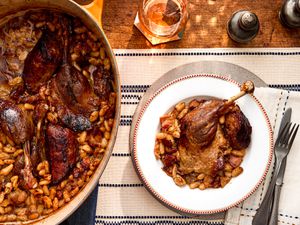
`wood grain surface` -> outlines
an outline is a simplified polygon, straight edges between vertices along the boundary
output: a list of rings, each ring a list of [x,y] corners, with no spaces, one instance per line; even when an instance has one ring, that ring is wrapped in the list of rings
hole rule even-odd
[[[224,0],[189,0],[189,19],[187,23],[183,38],[181,40],[155,46],[152,46],[134,25],[134,21],[140,0],[104,0],[103,25],[104,30],[113,48],[123,49],[146,48],[206,48],[239,47],[300,47],[300,29],[293,29],[285,28],[280,22],[278,18],[278,13],[282,4],[282,0]],[[226,25],[233,12],[243,9],[250,10],[258,16],[260,23],[260,30],[255,39],[245,44],[235,43],[227,36]]]

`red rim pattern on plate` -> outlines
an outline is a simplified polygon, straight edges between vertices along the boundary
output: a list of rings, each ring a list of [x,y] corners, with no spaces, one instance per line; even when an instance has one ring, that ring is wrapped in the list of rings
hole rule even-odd
[[[134,128],[133,143],[133,159],[134,165],[142,182],[143,182],[147,190],[153,195],[161,202],[167,206],[171,208],[184,213],[196,215],[207,214],[212,214],[222,212],[227,210],[239,204],[245,200],[249,197],[254,193],[265,178],[267,174],[272,161],[273,153],[273,138],[271,124],[269,120],[268,116],[265,110],[262,105],[256,97],[252,95],[251,96],[257,104],[262,112],[264,116],[268,126],[270,139],[269,142],[270,147],[269,152],[269,157],[267,165],[264,172],[262,176],[254,187],[243,197],[239,200],[225,207],[213,210],[192,210],[181,207],[172,203],[167,200],[157,192],[156,192],[145,178],[141,170],[141,168],[137,159],[136,150],[137,152],[136,145],[137,131],[142,117],[143,117],[145,111],[154,98],[158,95],[164,90],[170,86],[183,80],[198,77],[205,77],[219,79],[230,82],[240,87],[241,85],[236,81],[226,77],[218,75],[212,74],[193,74],[191,75],[187,75],[176,79],[168,83],[162,87],[151,96],[148,100],[138,116],[138,118]]]

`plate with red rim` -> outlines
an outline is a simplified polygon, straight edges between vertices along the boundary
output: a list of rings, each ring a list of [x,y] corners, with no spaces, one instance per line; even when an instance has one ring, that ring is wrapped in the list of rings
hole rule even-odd
[[[163,166],[161,161],[155,158],[154,153],[155,137],[160,128],[159,118],[166,113],[179,102],[196,97],[203,96],[208,96],[226,99],[234,95],[239,92],[240,86],[244,78],[235,79],[238,72],[246,75],[247,79],[253,80],[256,86],[266,86],[263,82],[252,73],[240,67],[231,64],[227,65],[236,69],[229,70],[229,74],[207,73],[202,72],[204,68],[210,64],[209,62],[202,62],[201,72],[192,74],[183,69],[185,66],[179,68],[179,72],[175,70],[171,71],[156,81],[143,97],[135,113],[130,133],[130,147],[132,154],[132,160],[137,173],[148,191],[158,200],[168,207],[180,213],[187,215],[196,215],[213,214],[225,211],[230,208],[237,205],[249,197],[258,187],[265,177],[271,164],[273,148],[272,129],[267,115],[263,107],[255,95],[247,95],[240,99],[236,102],[248,119],[252,127],[251,143],[246,150],[246,154],[241,165],[244,170],[242,174],[234,178],[223,188],[214,189],[210,188],[204,190],[196,189],[190,189],[187,185],[183,187],[179,187],[173,182],[172,178],[166,175],[162,168]],[[214,66],[218,65],[227,64],[222,62],[211,62]],[[224,73],[224,66],[220,67]],[[192,65],[185,65],[188,67],[194,66]]]

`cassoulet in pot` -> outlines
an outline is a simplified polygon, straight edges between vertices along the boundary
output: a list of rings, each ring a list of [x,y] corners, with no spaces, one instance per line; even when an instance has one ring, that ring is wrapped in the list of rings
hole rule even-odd
[[[110,61],[107,55],[103,44],[79,19],[60,12],[46,10],[30,11],[23,15],[12,19],[1,26],[0,31],[0,181],[0,222],[33,220],[50,214],[70,201],[87,183],[100,163],[109,142],[114,119],[116,100],[116,95]]]

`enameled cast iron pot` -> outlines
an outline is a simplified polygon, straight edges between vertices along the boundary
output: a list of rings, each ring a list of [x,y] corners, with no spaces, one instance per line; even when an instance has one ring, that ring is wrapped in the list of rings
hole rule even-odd
[[[68,203],[64,206],[48,216],[43,218],[39,218],[38,220],[33,222],[34,223],[52,225],[57,224],[61,222],[72,214],[85,200],[93,190],[98,183],[99,179],[105,168],[112,152],[116,137],[120,116],[120,83],[118,70],[115,57],[107,38],[104,33],[101,26],[101,19],[103,0],[96,0],[89,4],[82,6],[71,0],[1,0],[0,5],[0,22],[2,24],[11,18],[22,15],[26,11],[34,9],[44,9],[57,10],[74,16],[80,18],[83,23],[103,42],[106,49],[107,54],[110,59],[112,72],[114,77],[115,85],[115,90],[117,94],[116,109],[115,114],[114,123],[109,144],[102,161],[95,172],[91,179],[81,191]],[[23,224],[31,224],[32,222],[22,223]],[[6,224],[14,224],[10,222]],[[80,2],[86,2],[85,0]]]

